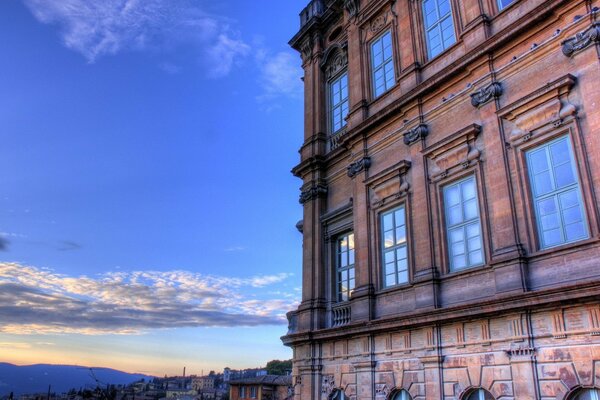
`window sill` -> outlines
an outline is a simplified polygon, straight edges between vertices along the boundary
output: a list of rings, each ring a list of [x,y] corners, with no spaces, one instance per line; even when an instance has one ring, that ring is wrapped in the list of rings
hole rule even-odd
[[[441,280],[452,279],[465,276],[471,275],[475,275],[487,270],[491,270],[493,268],[488,264],[482,264],[480,265],[462,269],[457,271],[452,271],[441,275],[439,279]]]
[[[385,287],[378,290],[374,293],[376,296],[389,294],[393,292],[407,289],[415,287],[412,283],[408,282],[406,283],[398,284],[393,286]]]
[[[594,237],[590,237],[590,238],[553,247],[544,249],[539,249],[533,252],[527,256],[528,259],[536,261],[550,258],[567,254],[591,247],[596,245],[600,242],[600,238]]]

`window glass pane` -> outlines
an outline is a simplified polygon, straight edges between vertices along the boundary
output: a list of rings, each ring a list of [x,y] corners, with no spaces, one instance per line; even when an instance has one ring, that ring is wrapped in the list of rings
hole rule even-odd
[[[549,146],[552,162],[554,165],[558,165],[569,162],[570,164],[571,158],[569,144],[565,137],[557,142],[553,143]]]
[[[407,270],[403,270],[398,272],[398,283],[404,283],[408,282],[408,272]]]
[[[555,229],[551,230],[545,231],[543,233],[543,242],[544,246],[551,246],[559,244],[563,242],[561,235],[560,229]]]
[[[402,226],[396,229],[396,244],[400,244],[405,242],[406,240],[406,235],[405,228],[406,227]]]
[[[385,231],[389,230],[393,228],[393,215],[392,213],[388,213],[383,215],[383,228]]]
[[[386,278],[386,286],[392,286],[396,284],[395,275],[387,275]]]
[[[470,220],[477,217],[478,215],[477,205],[477,201],[476,199],[473,199],[466,201],[463,206],[464,208],[464,220]]]
[[[570,163],[566,163],[558,166],[554,168],[554,172],[556,181],[556,188],[559,189],[572,184],[576,182],[575,176],[574,176],[572,167]]]
[[[501,10],[505,7],[509,5],[513,0],[498,0],[498,5],[500,10]]]
[[[458,228],[450,230],[450,242],[453,243],[459,242],[464,240],[464,233],[462,228]]]
[[[529,163],[530,173],[537,174],[541,172],[549,170],[548,160],[547,159],[547,155],[545,149],[535,151],[531,151],[529,155]]]
[[[535,195],[540,196],[546,194],[550,192],[554,189],[550,172],[546,171],[541,173],[534,176],[534,181]]]
[[[571,241],[586,238],[587,236],[587,232],[585,226],[582,221],[577,223],[569,224],[565,226],[566,241]]]
[[[407,250],[406,246],[401,246],[403,247],[398,248],[396,252],[396,255],[397,259],[406,259],[407,257]]]
[[[466,259],[464,255],[457,255],[452,258],[452,267],[453,269],[457,269],[464,268],[466,265]]]
[[[425,24],[427,28],[431,27],[435,22],[437,19],[437,14],[435,0],[425,0],[423,3],[424,12]]]
[[[483,255],[481,250],[477,250],[469,253],[469,264],[472,265],[478,265],[483,263]]]

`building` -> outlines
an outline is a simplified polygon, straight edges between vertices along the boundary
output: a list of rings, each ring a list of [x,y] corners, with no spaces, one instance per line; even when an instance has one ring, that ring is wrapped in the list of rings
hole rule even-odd
[[[292,387],[292,381],[291,376],[267,375],[262,374],[255,377],[242,379],[230,382],[230,400],[291,400],[293,396]]]
[[[200,391],[210,389],[215,389],[217,379],[216,375],[209,375],[207,376],[193,377],[191,381],[192,387],[195,390]]]
[[[294,350],[295,400],[519,399],[600,399],[600,232],[598,200],[600,193],[600,41],[599,0],[312,0],[300,14],[300,29],[289,44],[301,54],[304,72],[305,102],[304,140],[300,150],[300,163],[292,170],[302,181],[300,200],[304,215],[298,227],[303,233],[303,288],[301,305],[289,315],[289,332],[282,340]]]

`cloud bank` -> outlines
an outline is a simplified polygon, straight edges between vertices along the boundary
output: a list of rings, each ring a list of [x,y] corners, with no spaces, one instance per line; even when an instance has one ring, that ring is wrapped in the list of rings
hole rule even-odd
[[[296,306],[296,301],[286,296],[264,298],[252,293],[257,289],[281,284],[290,276],[285,273],[244,278],[219,277],[178,270],[165,272],[149,271],[121,272],[110,272],[94,278],[85,276],[72,277],[59,274],[52,271],[14,263],[0,263],[0,332],[15,334],[37,334],[74,333],[95,335],[100,334],[135,334],[154,329],[166,329],[188,327],[227,327],[284,324],[286,312]]]
[[[209,75],[213,77],[220,77],[228,74],[239,58],[249,54],[249,46],[236,37],[237,33],[230,27],[230,21],[222,17],[211,15],[189,0],[104,0],[100,1],[78,0],[23,0],[38,21],[59,26],[62,42],[68,48],[81,54],[89,63],[93,63],[102,56],[112,55],[124,50],[140,50],[167,45],[175,45],[183,41],[199,47],[201,62],[207,66]]]

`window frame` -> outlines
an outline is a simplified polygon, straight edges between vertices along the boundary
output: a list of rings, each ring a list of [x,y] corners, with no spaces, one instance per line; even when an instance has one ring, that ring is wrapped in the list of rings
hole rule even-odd
[[[506,5],[502,5],[502,0],[493,0],[495,4],[498,14],[511,6],[519,0],[510,0],[510,3]]]
[[[380,275],[379,281],[383,290],[393,289],[411,284],[412,280],[411,242],[410,238],[411,234],[409,219],[409,208],[406,201],[402,201],[382,210],[378,210],[377,215],[378,238],[377,243],[379,255],[379,266],[378,271]],[[398,227],[395,224],[395,212],[401,209],[404,211],[404,226],[405,240],[403,244],[399,245],[395,244],[387,249],[394,252],[403,247],[406,253],[406,272],[407,280],[404,282],[398,282],[398,260],[396,254],[394,254],[394,274],[396,283],[389,285],[385,284],[387,275],[385,270],[386,266],[385,257],[386,251],[385,244],[384,215],[392,214],[393,221],[394,241],[395,243],[395,232]]]
[[[334,293],[335,303],[341,303],[349,301],[353,292],[356,287],[356,258],[354,233],[353,229],[336,235],[334,247],[334,254],[335,258],[334,265],[335,266],[334,271]],[[353,270],[353,278],[348,277],[348,286],[350,281],[354,281],[352,288],[348,288],[348,293],[346,299],[342,298],[340,290],[340,282],[339,276],[341,272],[349,271]],[[342,252],[338,246],[341,238],[348,238],[348,250],[346,251],[348,258],[348,263],[345,267],[341,267],[340,258]],[[353,251],[354,262],[350,265],[350,251]],[[351,249],[349,248],[350,236],[352,236],[352,241],[355,246]],[[347,275],[350,276],[350,271]]]
[[[257,398],[257,387],[255,386],[250,386],[250,398],[253,399]]]
[[[440,183],[440,188],[441,206],[442,215],[445,251],[445,258],[447,262],[447,273],[457,273],[485,266],[487,262],[485,241],[484,237],[485,233],[484,229],[481,196],[478,175],[471,171],[471,172],[457,177],[449,181]],[[460,192],[461,202],[458,204],[461,205],[461,215],[463,212],[462,190],[461,184],[472,179],[475,190],[475,195],[473,199],[476,201],[477,213],[477,223],[479,231],[481,258],[481,262],[472,264],[467,262],[464,267],[456,268],[453,267],[453,259],[451,251],[452,247],[450,233],[451,229],[462,228],[463,230],[465,256],[468,262],[469,249],[468,244],[468,237],[465,236],[467,227],[474,224],[475,218],[464,220],[457,224],[449,225],[449,215],[447,205],[446,192],[447,188],[458,185],[461,187]]]
[[[244,386],[240,386],[240,397],[241,399],[246,398],[246,387]]]
[[[375,100],[380,98],[393,89],[397,84],[397,65],[396,67],[397,58],[394,37],[395,37],[394,30],[391,26],[387,26],[367,43],[368,49],[368,59],[370,75],[370,88],[372,100]],[[386,88],[379,94],[376,93],[375,76],[376,69],[374,63],[374,56],[373,47],[375,43],[383,39],[383,37],[388,34],[390,35],[391,51],[391,55],[389,61],[384,60],[380,67],[384,73],[384,82],[386,82]],[[388,88],[385,76],[385,67],[389,62],[392,67],[392,83]],[[382,45],[383,47],[383,40]]]
[[[528,246],[532,256],[542,256],[548,254],[557,254],[557,252],[597,241],[599,218],[594,202],[595,196],[593,189],[587,157],[582,143],[583,139],[578,129],[577,124],[570,122],[556,129],[538,134],[534,133],[530,139],[514,146],[516,154],[517,168],[519,172],[519,182],[523,204],[523,215],[526,221],[524,230],[528,236]],[[570,140],[572,153],[574,157],[574,168],[579,178],[580,189],[582,202],[582,209],[587,217],[586,226],[589,238],[548,248],[540,247],[540,239],[538,235],[537,224],[533,194],[530,182],[526,155],[527,151],[563,136],[568,136]]]
[[[572,138],[567,134],[556,136],[523,150],[530,201],[536,236],[536,248],[543,251],[587,240],[591,238],[591,232],[582,187],[582,180],[577,165]],[[538,200],[549,199],[555,199],[555,204],[559,201],[561,195],[573,191],[576,193],[582,217],[582,221],[585,232],[583,237],[570,240],[566,239],[566,225],[564,222],[564,214],[558,205],[559,228],[561,235],[561,242],[548,245],[544,243],[540,212],[537,204]],[[535,183],[532,175],[531,156],[534,152],[544,149],[544,151],[553,182],[556,179],[554,170],[556,167],[552,162],[549,153],[550,146],[563,140],[567,143],[568,147],[571,170],[576,182],[564,187],[536,196],[535,191]]]
[[[401,389],[394,392],[393,392],[389,398],[389,400],[413,400],[412,396],[411,395],[408,391],[404,389]]]
[[[480,387],[476,387],[478,388],[473,388],[469,390],[462,396],[461,395],[461,399],[466,400],[470,400],[473,395],[477,394],[478,398],[473,400],[486,400],[485,396],[488,395],[493,399],[495,400],[495,398],[491,392],[490,391]]]
[[[328,79],[327,84],[327,119],[328,131],[330,136],[334,135],[342,131],[346,128],[347,124],[346,118],[349,114],[349,109],[350,105],[349,98],[349,80],[348,71],[347,67],[337,73],[332,77]],[[341,105],[346,101],[347,112],[345,116],[340,116],[343,123],[337,130],[334,130],[334,120],[333,115],[335,107],[336,108],[333,102],[333,84],[340,80],[345,76],[346,78],[346,86],[347,94],[346,98],[341,100],[342,101],[336,105]]]
[[[591,393],[592,394],[591,399],[592,400],[600,400],[600,389],[596,387],[577,387],[568,394],[565,398],[565,399],[570,400],[578,400],[578,397],[587,392]],[[595,399],[594,398],[595,395]]]
[[[422,27],[421,31],[423,36],[424,54],[427,61],[433,60],[443,54],[449,49],[458,43],[460,37],[458,28],[459,26],[455,10],[457,9],[456,5],[454,0],[447,0],[450,7],[450,21],[452,21],[452,29],[454,37],[454,42],[444,47],[442,42],[442,49],[437,54],[433,55],[431,51],[431,46],[428,37],[428,33],[432,28],[428,29],[426,24],[425,3],[426,0],[421,0],[419,6],[419,10]],[[439,26],[441,21],[446,18],[440,18],[431,26]],[[436,9],[439,13],[439,0],[430,0],[435,1]],[[439,39],[443,39],[441,35]],[[441,27],[440,29],[440,35],[441,33]]]

